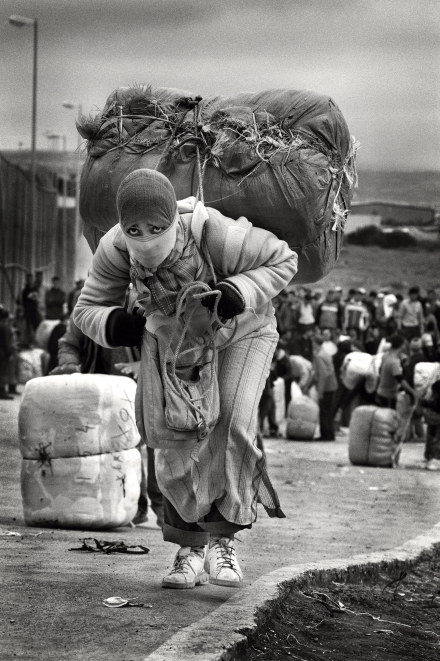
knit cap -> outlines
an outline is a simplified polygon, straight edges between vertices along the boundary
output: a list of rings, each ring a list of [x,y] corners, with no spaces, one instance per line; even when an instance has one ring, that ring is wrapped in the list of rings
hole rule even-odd
[[[174,189],[170,181],[161,173],[154,170],[144,168],[133,171],[121,182],[117,194],[116,203],[120,222],[123,228],[132,223],[146,220],[148,224],[166,228],[172,224],[175,218],[177,210],[177,203]]]

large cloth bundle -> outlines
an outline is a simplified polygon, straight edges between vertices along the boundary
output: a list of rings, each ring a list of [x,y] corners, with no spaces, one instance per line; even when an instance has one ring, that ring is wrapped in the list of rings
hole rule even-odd
[[[372,361],[372,355],[363,352],[355,351],[346,355],[343,361],[340,374],[343,385],[349,390],[353,390],[366,376]]]
[[[24,385],[32,379],[43,376],[46,372],[48,362],[49,358],[49,354],[40,348],[34,348],[20,351],[18,355],[18,383]]]
[[[138,168],[156,168],[167,176],[175,187],[177,200],[196,194],[202,178],[205,206],[216,208],[230,218],[246,217],[256,226],[272,231],[299,253],[298,283],[314,282],[329,272],[339,256],[344,226],[356,180],[355,159],[356,144],[339,109],[330,97],[302,90],[271,90],[258,93],[245,93],[224,97],[218,96],[201,99],[183,90],[140,86],[116,89],[108,98],[102,113],[92,118],[82,118],[77,129],[87,141],[88,156],[82,172],[80,208],[85,225],[84,232],[93,251],[104,232],[118,222],[115,200],[119,184],[126,175]]]
[[[118,452],[88,456],[50,459],[38,461],[23,459],[21,477],[22,493],[25,524],[53,527],[95,529],[102,528],[112,528],[128,524],[136,514],[140,492],[141,468],[141,455],[137,448]]]
[[[394,455],[399,444],[397,433],[400,422],[400,417],[396,410],[369,405],[367,406],[360,406],[354,410],[351,418],[349,430],[349,459],[352,464],[357,465],[384,467],[392,467],[397,459]]]
[[[30,459],[70,457],[116,452],[136,447],[140,441],[140,436],[135,423],[134,408],[136,385],[134,381],[128,377],[97,374],[73,374],[46,377],[33,379],[26,384],[19,412],[19,430],[20,448],[23,458]]]
[[[287,415],[286,438],[294,440],[313,440],[319,421],[319,405],[304,394],[301,398],[293,400],[289,403]]]
[[[425,398],[431,397],[431,387],[435,381],[440,380],[440,362],[422,362],[415,365],[414,374],[414,385],[415,389],[419,395]]]
[[[29,525],[76,528],[111,528],[129,523],[136,514],[140,491],[141,469],[140,439],[134,416],[135,382],[127,377],[96,374],[71,374],[31,379],[26,385],[19,412],[19,426],[20,448],[23,457],[21,484],[25,522]]]
[[[46,351],[48,350],[48,345],[51,334],[53,330],[60,322],[59,320],[43,320],[38,326],[35,333],[35,342],[38,347]]]
[[[380,375],[380,370],[384,354],[384,352],[382,352],[372,356],[370,364],[366,372],[365,377],[365,388],[366,392],[370,394],[374,393],[377,389],[379,383]]]

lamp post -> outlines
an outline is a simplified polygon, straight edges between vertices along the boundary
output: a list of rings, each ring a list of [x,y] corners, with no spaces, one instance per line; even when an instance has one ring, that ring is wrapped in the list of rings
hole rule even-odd
[[[79,207],[80,195],[79,197],[80,189],[80,185],[81,163],[80,156],[81,140],[81,136],[78,131],[77,136],[77,170],[76,174],[75,199],[76,210],[75,217],[75,234],[77,241],[80,233],[80,216]],[[62,103],[63,107],[67,109],[73,109],[77,108],[78,112],[78,123],[81,119],[83,112],[81,103],[75,103],[67,100]]]
[[[17,15],[13,15],[8,18],[10,24],[20,28],[26,26],[33,26],[33,67],[32,100],[31,146],[31,179],[30,194],[31,242],[31,267],[35,268],[35,261],[36,257],[35,252],[35,243],[36,229],[35,225],[36,217],[35,201],[36,177],[36,134],[37,112],[37,64],[38,42],[38,23],[36,18],[29,18]]]

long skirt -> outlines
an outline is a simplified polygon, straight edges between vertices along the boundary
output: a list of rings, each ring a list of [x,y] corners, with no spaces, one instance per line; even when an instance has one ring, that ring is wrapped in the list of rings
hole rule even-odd
[[[220,417],[213,431],[203,440],[171,449],[156,449],[156,471],[159,488],[185,522],[203,521],[204,517],[209,514],[213,506],[226,521],[242,526],[253,524],[257,515],[257,497],[271,516],[283,517],[278,498],[267,474],[265,458],[257,445],[258,417],[258,405],[270,368],[271,361],[279,336],[274,328],[267,327],[241,338],[219,353],[218,376],[220,396]]]

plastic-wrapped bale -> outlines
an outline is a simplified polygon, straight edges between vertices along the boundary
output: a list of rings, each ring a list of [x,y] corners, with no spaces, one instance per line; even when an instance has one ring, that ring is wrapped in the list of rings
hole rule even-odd
[[[379,381],[380,373],[380,369],[384,354],[383,352],[372,356],[371,362],[369,367],[365,375],[365,389],[367,393],[372,394],[376,391]]]
[[[80,213],[85,224],[84,233],[93,251],[102,235],[118,222],[115,199],[118,187],[124,177],[138,168],[156,168],[167,176],[175,188],[177,200],[197,194],[198,180],[197,146],[202,162],[205,205],[235,219],[245,215],[255,226],[272,231],[298,252],[299,261],[295,283],[315,282],[329,272],[339,257],[344,227],[356,181],[355,156],[356,146],[340,110],[330,97],[309,91],[285,89],[202,98],[195,109],[194,94],[178,89],[137,86],[119,88],[109,96],[101,113],[92,118],[82,118],[78,124],[79,133],[87,140],[88,155],[82,171],[80,191]]]
[[[422,362],[416,364],[414,370],[414,387],[418,394],[424,398],[430,398],[432,393],[431,387],[435,381],[440,380],[440,362]]]
[[[40,460],[22,459],[21,486],[25,523],[32,526],[55,527],[85,529],[112,528],[128,524],[136,514],[140,492],[141,468],[141,454],[137,448],[118,452],[88,456]]]
[[[353,390],[367,374],[372,361],[372,356],[367,353],[355,351],[346,355],[343,361],[340,374],[343,385],[349,390]]]
[[[51,334],[53,330],[60,322],[59,320],[43,320],[38,326],[35,333],[35,342],[39,348],[43,349],[44,351],[48,351],[48,345]]]
[[[369,405],[356,408],[352,415],[349,430],[349,459],[352,464],[357,465],[384,467],[392,467],[394,454],[398,445],[396,434],[399,427],[400,417],[398,413],[392,409]]]
[[[297,399],[289,403],[287,415],[286,438],[293,440],[313,440],[319,421],[319,405],[307,396],[303,395],[302,399]]]
[[[20,351],[18,355],[18,383],[24,385],[32,379],[41,377],[45,374],[47,367],[49,356],[42,348],[35,348],[34,349],[24,350]]]
[[[136,391],[136,384],[132,379],[122,376],[112,376],[100,374],[73,374],[46,377],[33,379],[26,384],[19,412],[19,429],[20,449],[23,457],[29,459],[53,458],[95,455],[134,448],[140,443],[140,437],[135,422],[134,403]]]

